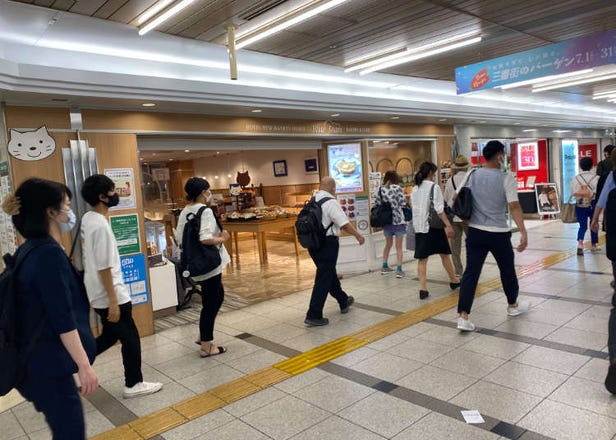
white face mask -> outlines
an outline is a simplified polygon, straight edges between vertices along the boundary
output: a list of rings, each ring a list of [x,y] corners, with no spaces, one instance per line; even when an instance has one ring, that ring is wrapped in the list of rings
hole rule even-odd
[[[208,203],[212,200],[212,194],[210,190],[207,190],[204,194],[205,202]]]
[[[61,211],[67,214],[68,219],[67,222],[59,222],[62,233],[70,232],[75,226],[76,224],[76,216],[72,210],[72,209],[67,210],[69,211]]]

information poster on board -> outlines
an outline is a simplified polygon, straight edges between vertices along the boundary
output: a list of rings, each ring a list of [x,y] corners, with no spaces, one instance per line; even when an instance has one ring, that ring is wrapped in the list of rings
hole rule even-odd
[[[361,235],[366,235],[370,234],[369,211],[369,203],[368,196],[357,196],[355,199],[355,205],[356,221],[357,229]]]
[[[364,190],[363,181],[361,147],[361,143],[353,143],[349,144],[329,145],[328,152],[329,175],[336,180],[336,193],[362,192]]]
[[[376,193],[381,185],[382,173],[380,172],[370,172],[369,175],[369,191],[371,199],[374,200],[376,196]]]
[[[119,204],[115,207],[110,208],[110,210],[115,210],[136,209],[136,203],[134,170],[131,168],[114,168],[112,169],[105,169],[103,173],[114,182],[116,191],[120,199]]]
[[[538,215],[556,214],[560,212],[560,207],[558,195],[558,191],[556,183],[543,183],[535,185],[536,196],[538,211]]]
[[[350,194],[348,195],[338,195],[337,198],[343,211],[351,221],[356,221],[356,217],[355,194]]]
[[[561,143],[562,176],[563,200],[567,203],[571,196],[569,192],[571,183],[573,179],[578,173],[579,166],[578,161],[578,141],[574,139],[563,139]]]
[[[117,243],[118,250],[120,255],[125,255],[136,254],[140,252],[140,241],[139,220],[137,214],[126,215],[110,216],[109,221]]]
[[[121,264],[124,284],[129,288],[131,300],[133,305],[136,305],[148,302],[148,293],[146,273],[145,257],[144,254],[138,254],[134,255],[121,257]]]
[[[8,253],[12,254],[16,251],[17,245],[16,235],[15,232],[11,217],[0,210],[0,247],[3,254]],[[0,162],[0,205],[6,196],[12,193],[12,184],[9,171],[9,161]]]

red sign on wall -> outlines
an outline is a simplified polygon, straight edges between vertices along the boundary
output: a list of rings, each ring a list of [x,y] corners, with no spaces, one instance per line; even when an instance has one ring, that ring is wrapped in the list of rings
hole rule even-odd
[[[519,143],[517,148],[518,158],[518,170],[535,170],[539,168],[539,157],[538,146],[537,142],[526,142],[522,143]]]
[[[585,157],[589,157],[593,159],[593,166],[596,166],[598,164],[597,149],[597,145],[595,144],[588,144],[586,145],[579,145],[578,148],[578,153],[579,159],[581,159]]]

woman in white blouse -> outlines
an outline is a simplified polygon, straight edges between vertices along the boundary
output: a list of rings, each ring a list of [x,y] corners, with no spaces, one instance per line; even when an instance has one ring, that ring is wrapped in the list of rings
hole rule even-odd
[[[222,282],[222,272],[230,261],[230,257],[223,243],[230,238],[230,234],[219,227],[212,209],[205,209],[201,215],[200,239],[202,244],[209,246],[214,245],[218,246],[221,258],[221,263],[218,267],[203,275],[192,277],[192,279],[201,285],[202,307],[199,324],[200,336],[196,343],[200,345],[200,356],[204,358],[224,353],[226,349],[213,343],[213,333],[215,319],[224,299],[224,288]],[[193,176],[187,182],[185,187],[188,203],[180,214],[176,231],[176,241],[181,244],[185,225],[187,221],[187,217],[190,213],[197,214],[200,208],[208,204],[212,197],[207,180]]]
[[[432,181],[437,168],[433,162],[423,162],[414,178],[415,185],[411,195],[411,200],[413,215],[413,226],[415,230],[416,242],[414,258],[418,260],[418,275],[420,283],[419,295],[421,300],[427,298],[429,294],[427,287],[427,264],[429,255],[439,254],[443,265],[449,277],[451,290],[460,287],[460,282],[455,273],[451,258],[451,251],[447,237],[453,237],[454,231],[444,211],[444,200],[440,187]],[[432,193],[434,209],[445,226],[444,229],[438,228],[431,228],[429,224],[430,199]]]

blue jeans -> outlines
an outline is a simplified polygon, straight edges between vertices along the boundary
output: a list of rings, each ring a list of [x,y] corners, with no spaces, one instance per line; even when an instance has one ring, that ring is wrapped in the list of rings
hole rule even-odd
[[[514,253],[511,241],[511,232],[486,232],[469,226],[466,241],[466,268],[461,280],[458,307],[458,313],[465,312],[470,314],[479,278],[488,252],[492,253],[497,263],[500,273],[501,282],[506,296],[508,304],[516,304],[519,288],[514,262]]]
[[[588,228],[589,221],[591,221],[594,214],[594,212],[596,201],[593,200],[590,207],[583,208],[576,206],[576,213],[579,225],[577,240],[584,240],[584,237]],[[591,242],[593,245],[598,243],[598,233],[591,230]]]

